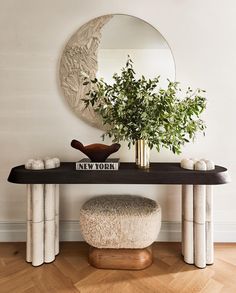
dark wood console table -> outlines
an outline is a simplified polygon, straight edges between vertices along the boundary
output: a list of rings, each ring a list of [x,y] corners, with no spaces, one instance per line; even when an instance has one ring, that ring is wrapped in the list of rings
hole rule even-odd
[[[13,167],[7,180],[12,183],[27,184],[27,190],[28,194],[27,199],[28,204],[27,213],[27,251],[26,258],[28,262],[32,262],[32,265],[37,266],[45,262],[53,261],[59,250],[59,212],[53,216],[50,219],[49,207],[52,215],[56,206],[59,211],[59,184],[156,184],[178,184],[182,185],[182,253],[184,257],[184,261],[190,264],[194,264],[201,269],[208,264],[212,264],[214,259],[213,238],[213,218],[212,214],[213,206],[213,196],[212,185],[216,185],[228,183],[230,179],[226,168],[216,165],[214,170],[203,171],[189,170],[181,168],[179,163],[151,163],[149,170],[138,169],[134,163],[121,163],[118,171],[76,171],[74,162],[63,162],[60,167],[54,169],[34,170],[25,169],[24,165]],[[54,252],[54,244],[51,235],[55,235],[55,247],[57,247]]]
[[[23,165],[12,168],[7,181],[14,183],[27,184],[182,184],[196,184],[211,185],[224,184],[230,181],[226,167],[216,166],[215,170],[205,171],[194,171],[181,168],[179,163],[152,163],[150,169],[146,170],[138,169],[134,163],[121,163],[118,171],[81,171],[75,170],[75,163],[69,162],[63,162],[59,168],[44,170],[26,170]]]

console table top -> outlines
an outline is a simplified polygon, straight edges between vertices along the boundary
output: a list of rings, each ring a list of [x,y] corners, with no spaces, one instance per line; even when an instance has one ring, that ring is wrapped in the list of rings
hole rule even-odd
[[[62,162],[60,167],[55,169],[33,170],[25,169],[24,165],[22,165],[12,168],[8,178],[8,182],[23,184],[192,184],[213,185],[224,184],[230,182],[230,178],[227,169],[221,166],[215,166],[215,170],[205,171],[188,170],[181,168],[179,163],[150,163],[150,169],[146,170],[138,169],[134,163],[121,163],[118,171],[79,171],[75,169],[75,162]]]

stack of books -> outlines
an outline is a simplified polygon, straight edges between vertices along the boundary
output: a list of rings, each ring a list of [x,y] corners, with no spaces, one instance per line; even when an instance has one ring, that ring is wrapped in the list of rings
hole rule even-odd
[[[91,162],[91,160],[87,158],[85,158],[77,162],[76,163],[76,170],[91,171],[115,171],[119,169],[119,159],[117,158],[112,159],[108,159],[104,162]]]

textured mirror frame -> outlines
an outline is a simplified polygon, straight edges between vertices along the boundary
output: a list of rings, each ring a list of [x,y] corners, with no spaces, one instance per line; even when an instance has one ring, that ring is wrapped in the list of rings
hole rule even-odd
[[[59,73],[60,83],[64,95],[71,108],[78,117],[93,126],[105,130],[101,119],[94,111],[90,105],[87,109],[82,100],[89,91],[90,89],[90,84],[83,86],[84,78],[83,72],[92,78],[95,78],[98,71],[98,52],[102,37],[102,29],[116,14],[113,15],[106,15],[93,19],[82,26],[72,35],[65,47],[61,57]],[[134,16],[130,16],[135,18]]]
[[[60,65],[60,70],[59,74],[61,87],[63,91],[64,95],[73,111],[83,120],[98,128],[102,128],[102,123],[98,115],[93,110],[91,107],[86,108],[82,100],[81,100],[90,89],[88,85],[83,85],[83,72],[90,76],[92,78],[94,78],[98,69],[97,54],[99,45],[101,38],[101,28],[114,16],[110,15],[106,15],[94,19],[80,27],[70,39],[66,45],[61,58]]]

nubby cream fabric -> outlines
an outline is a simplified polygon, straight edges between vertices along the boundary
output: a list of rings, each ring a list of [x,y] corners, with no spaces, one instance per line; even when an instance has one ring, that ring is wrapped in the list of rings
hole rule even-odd
[[[154,200],[140,196],[130,195],[105,195],[101,196],[95,197],[85,203],[80,210],[80,224],[82,236],[86,242],[92,246],[99,248],[144,248],[149,246],[156,240],[160,230],[161,224],[161,207]]]

